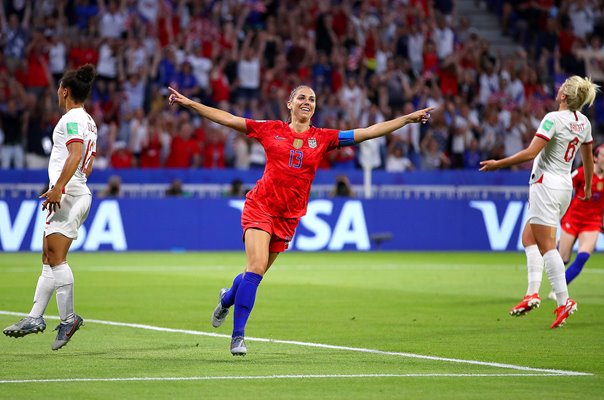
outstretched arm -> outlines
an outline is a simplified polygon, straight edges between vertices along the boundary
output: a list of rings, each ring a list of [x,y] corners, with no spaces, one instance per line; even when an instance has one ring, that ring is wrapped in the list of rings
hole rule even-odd
[[[513,155],[500,160],[486,160],[480,162],[480,171],[494,171],[501,168],[504,168],[519,164],[533,160],[546,145],[547,141],[541,137],[535,136],[528,147]]]
[[[424,123],[428,121],[430,117],[430,112],[434,110],[434,107],[430,107],[390,120],[375,124],[365,128],[354,129],[354,142],[359,143],[371,139],[384,136],[410,123],[415,123],[420,122]]]
[[[169,97],[169,105],[177,104],[190,109],[196,112],[203,117],[221,125],[228,127],[243,133],[247,134],[247,128],[245,119],[241,117],[235,116],[225,111],[215,108],[207,106],[189,99],[171,87],[169,87],[171,94]]]

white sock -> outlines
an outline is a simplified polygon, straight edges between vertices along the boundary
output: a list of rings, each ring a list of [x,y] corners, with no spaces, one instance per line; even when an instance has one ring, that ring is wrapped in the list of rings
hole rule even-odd
[[[541,285],[544,266],[544,259],[541,254],[539,250],[537,245],[530,245],[525,248],[525,251],[527,259],[528,281],[527,295],[538,293]]]
[[[543,258],[545,262],[545,267],[547,275],[556,296],[556,299],[558,306],[565,304],[568,297],[568,289],[565,277],[565,267],[562,259],[557,249],[553,249],[544,254]]]
[[[55,280],[50,265],[43,264],[42,272],[38,280],[34,296],[32,309],[29,314],[30,317],[37,318],[42,317],[51,298],[55,288]]]
[[[72,271],[67,262],[65,262],[53,268],[52,270],[55,282],[56,297],[59,314],[61,321],[69,323],[73,321],[75,317],[74,310],[74,299],[73,290],[74,280]]]

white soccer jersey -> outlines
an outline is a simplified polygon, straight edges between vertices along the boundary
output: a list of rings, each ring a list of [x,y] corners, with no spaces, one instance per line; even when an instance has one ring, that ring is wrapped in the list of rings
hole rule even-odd
[[[543,119],[535,135],[549,141],[535,159],[531,175],[530,183],[541,182],[547,187],[555,189],[565,189],[572,190],[572,182],[571,173],[573,161],[581,145],[592,143],[591,124],[587,117],[578,111],[574,112],[566,110],[548,113]]]
[[[86,184],[87,179],[86,174],[86,170],[92,158],[96,153],[96,148],[97,130],[95,122],[85,110],[81,107],[72,109],[62,116],[55,128],[53,132],[53,147],[50,157],[48,170],[51,188],[59,178],[69,154],[67,145],[74,142],[79,142],[83,143],[83,151],[82,158],[75,173],[65,187],[65,194],[76,195],[92,194]]]

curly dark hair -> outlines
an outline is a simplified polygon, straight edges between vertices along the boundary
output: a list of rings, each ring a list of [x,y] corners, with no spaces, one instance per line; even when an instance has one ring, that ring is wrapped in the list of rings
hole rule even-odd
[[[62,87],[70,89],[71,97],[78,103],[83,103],[88,96],[91,90],[93,81],[96,75],[95,67],[91,64],[86,64],[75,70],[70,70],[66,72],[61,80]]]

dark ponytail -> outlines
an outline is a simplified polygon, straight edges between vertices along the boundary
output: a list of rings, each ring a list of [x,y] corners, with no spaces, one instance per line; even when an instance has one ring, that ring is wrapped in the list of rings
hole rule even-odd
[[[70,89],[70,93],[73,100],[77,103],[84,103],[90,93],[92,87],[92,83],[95,77],[96,73],[94,66],[91,64],[86,64],[75,70],[70,70],[65,73],[61,81],[62,87]]]

